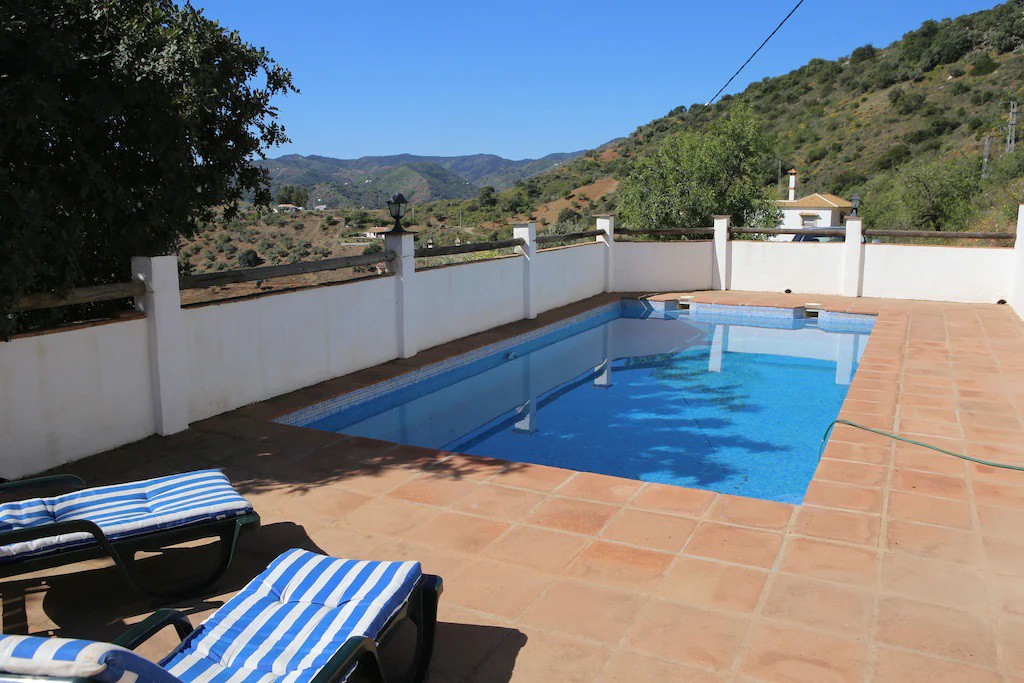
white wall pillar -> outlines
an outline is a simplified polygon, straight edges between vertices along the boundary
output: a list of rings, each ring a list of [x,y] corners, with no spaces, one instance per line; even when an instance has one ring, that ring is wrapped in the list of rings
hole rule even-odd
[[[153,407],[156,432],[161,435],[170,435],[186,430],[188,426],[187,400],[188,380],[184,322],[180,302],[180,290],[178,284],[178,263],[175,255],[153,257],[136,257],[131,259],[131,267],[135,278],[145,283],[147,292],[135,301],[136,309],[146,314]]]
[[[597,236],[597,241],[604,244],[604,251],[605,255],[604,262],[604,292],[608,293],[615,291],[614,286],[614,233],[615,219],[613,215],[602,215],[597,217],[596,229],[603,230],[606,234]]]
[[[729,290],[731,286],[729,243],[729,231],[731,224],[731,216],[727,215],[714,216],[714,259],[712,275],[712,290]]]
[[[523,255],[523,310],[525,319],[535,319],[537,315],[536,279],[532,275],[532,271],[536,258],[537,251],[536,234],[536,223],[517,224],[513,226],[513,237],[525,240],[525,245],[516,247],[516,253]]]
[[[845,227],[846,233],[845,237],[841,289],[843,296],[858,297],[862,295],[863,262],[864,246],[862,242],[863,226],[861,216],[847,216]]]
[[[1014,263],[1011,287],[1011,293],[1009,302],[1020,317],[1024,318],[1024,203],[1020,203],[1018,212],[1015,247],[1014,248]]]
[[[396,286],[396,321],[399,357],[408,358],[415,355],[418,350],[417,335],[412,322],[413,298],[414,293],[413,282],[415,276],[414,237],[413,233],[385,233],[385,251],[395,251],[396,259],[387,263],[387,271],[395,276]]]

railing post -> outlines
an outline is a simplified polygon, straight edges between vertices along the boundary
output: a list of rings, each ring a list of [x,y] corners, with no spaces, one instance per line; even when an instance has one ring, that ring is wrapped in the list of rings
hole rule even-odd
[[[136,309],[145,313],[147,321],[152,398],[156,433],[162,435],[174,434],[188,429],[188,414],[187,403],[188,379],[184,323],[180,302],[177,257],[169,256],[131,258],[131,266],[134,276],[146,284],[146,293],[134,301]]]
[[[861,296],[862,290],[864,244],[862,244],[863,226],[861,216],[846,216],[845,228],[844,257],[844,264],[841,287],[842,296],[855,297]]]
[[[513,226],[513,237],[525,240],[525,246],[516,246],[516,253],[523,255],[523,310],[525,319],[533,319],[537,317],[535,288],[536,283],[532,273],[537,251],[536,236],[536,223],[517,224]]]
[[[385,251],[394,251],[397,257],[393,260],[387,263],[387,272],[395,276],[396,296],[396,324],[398,344],[398,353],[400,358],[408,358],[414,356],[418,350],[415,328],[412,319],[413,303],[411,299],[415,291],[413,283],[415,276],[415,248],[413,233],[385,233]]]
[[[604,266],[605,270],[604,275],[604,292],[609,293],[615,291],[614,284],[614,239],[615,219],[614,215],[597,215],[596,229],[603,230],[606,234],[597,236],[597,241],[604,243]]]
[[[731,286],[729,243],[729,230],[731,226],[731,216],[727,215],[714,216],[714,258],[712,276],[712,290],[729,290]]]
[[[1020,317],[1024,318],[1024,203],[1020,203],[1018,213],[1014,251],[1014,263],[1011,287],[1011,293],[1009,302]]]

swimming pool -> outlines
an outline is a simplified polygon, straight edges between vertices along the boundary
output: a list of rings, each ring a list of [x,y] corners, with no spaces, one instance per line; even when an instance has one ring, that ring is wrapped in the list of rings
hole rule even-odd
[[[624,301],[281,417],[279,422],[401,443],[799,504],[817,466],[821,435],[838,413],[873,325],[874,317],[822,312],[819,318],[805,317],[802,309],[770,309],[696,304],[689,310],[662,310],[644,302]]]

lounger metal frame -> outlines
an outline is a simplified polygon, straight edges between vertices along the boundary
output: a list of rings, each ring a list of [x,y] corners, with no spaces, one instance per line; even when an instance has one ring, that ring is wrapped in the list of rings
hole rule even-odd
[[[128,583],[139,592],[158,599],[174,599],[194,595],[203,591],[222,577],[232,563],[239,536],[242,532],[258,528],[260,521],[258,513],[252,512],[230,518],[204,521],[163,530],[135,535],[127,538],[110,540],[98,525],[88,520],[71,520],[22,529],[0,532],[0,546],[48,538],[62,534],[85,533],[93,537],[95,544],[55,550],[43,555],[10,560],[0,564],[0,579],[78,562],[106,557],[110,558]],[[161,550],[171,545],[219,536],[220,551],[216,565],[210,573],[195,580],[185,581],[168,586],[155,586],[144,578],[137,565],[136,553]],[[0,483],[0,494],[23,489],[33,489],[49,485],[62,485],[75,491],[87,488],[84,480],[71,474],[50,476]]]

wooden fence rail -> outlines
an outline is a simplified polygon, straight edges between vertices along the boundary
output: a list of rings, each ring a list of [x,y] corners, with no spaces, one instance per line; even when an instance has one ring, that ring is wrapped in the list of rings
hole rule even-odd
[[[846,233],[845,228],[767,228],[763,229],[747,228],[730,228],[729,233],[734,234],[761,235],[801,235],[819,237],[845,237]]]
[[[536,244],[546,244],[571,241],[606,235],[605,230],[592,230],[573,233],[538,235],[536,238]]]
[[[397,258],[394,250],[377,253],[334,258],[308,262],[301,262],[272,266],[267,266],[183,276],[179,277],[179,288],[183,290],[204,288],[226,284],[264,280],[272,278],[312,273],[389,262]]]
[[[11,310],[12,313],[89,303],[101,302],[142,296],[147,291],[144,283],[138,280],[128,282],[90,286],[72,289],[64,297],[51,293],[37,293],[22,297]]]
[[[892,237],[946,239],[983,239],[1006,240],[1014,240],[1017,235],[1010,233],[964,232],[953,232],[910,230],[897,230],[865,229],[863,233],[865,237]]]
[[[710,234],[714,232],[714,227],[709,227],[705,228],[669,229],[636,229],[620,228],[615,231],[616,235],[627,235],[672,236],[694,236]]]
[[[417,258],[460,254],[494,250],[504,248],[521,246],[525,246],[525,241],[521,237],[507,240],[456,245],[429,247],[423,247],[415,249],[414,254]]]

